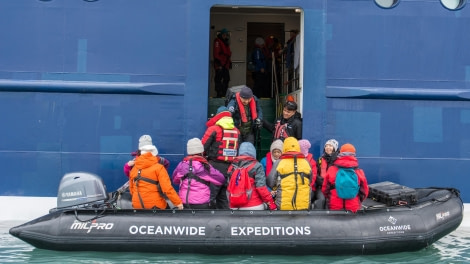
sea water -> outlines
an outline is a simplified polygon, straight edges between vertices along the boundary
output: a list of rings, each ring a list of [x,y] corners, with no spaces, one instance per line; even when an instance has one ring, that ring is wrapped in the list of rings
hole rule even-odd
[[[98,247],[96,252],[66,252],[38,249],[8,234],[8,229],[23,222],[7,221],[0,221],[0,263],[167,263],[173,263],[177,264],[188,263],[282,263],[362,263],[424,263],[428,264],[435,263],[470,263],[470,226],[461,226],[457,230],[446,236],[427,248],[419,251],[367,256],[291,256],[257,255],[224,255],[172,254],[136,253],[122,252],[98,252]]]

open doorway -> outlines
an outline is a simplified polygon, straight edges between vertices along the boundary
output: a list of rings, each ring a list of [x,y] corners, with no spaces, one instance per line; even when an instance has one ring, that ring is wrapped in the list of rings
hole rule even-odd
[[[278,40],[280,48],[285,49],[292,30],[300,30],[301,24],[301,14],[294,8],[268,8],[270,7],[259,8],[239,6],[212,6],[210,16],[209,62],[210,71],[208,93],[209,97],[217,97],[214,80],[215,75],[213,51],[214,49],[214,41],[219,33],[225,28],[228,32],[229,39],[228,41],[231,52],[232,67],[229,71],[230,79],[228,86],[246,85],[253,88],[253,82],[249,65],[251,53],[253,49],[256,37],[261,37],[265,39]],[[284,80],[281,84],[280,90],[282,89],[289,80]],[[287,61],[282,61],[281,65],[285,66]],[[296,89],[302,88],[298,85]],[[286,92],[292,92],[292,88],[290,91],[286,90]],[[279,79],[287,77],[283,76]],[[299,51],[300,55],[303,52]]]
[[[214,82],[215,74],[213,51],[214,51],[214,41],[217,37],[217,33],[227,30],[229,38],[227,42],[231,51],[232,66],[229,71],[230,79],[228,87],[244,85],[254,88],[253,71],[251,66],[252,60],[251,55],[254,49],[256,38],[261,38],[270,45],[278,45],[275,54],[271,53],[274,60],[269,61],[267,67],[276,73],[269,76],[269,87],[263,96],[258,96],[262,107],[264,120],[272,123],[282,111],[282,104],[286,99],[286,95],[293,94],[295,98],[302,98],[294,94],[300,94],[302,86],[298,85],[294,88],[291,84],[295,81],[293,75],[289,73],[285,59],[286,55],[287,42],[291,37],[291,30],[301,30],[301,15],[296,8],[262,7],[230,6],[212,6],[210,14],[210,41],[209,63],[210,71],[208,92],[209,96],[208,118],[216,113],[218,107],[224,105],[225,98],[217,95]],[[262,142],[260,151],[264,154],[269,151],[272,135],[263,129],[261,134]],[[295,78],[299,85],[301,78],[298,74]],[[292,72],[301,72],[302,62],[297,70]],[[299,99],[297,103],[301,110],[301,103]],[[302,54],[302,50],[297,50],[298,54]]]

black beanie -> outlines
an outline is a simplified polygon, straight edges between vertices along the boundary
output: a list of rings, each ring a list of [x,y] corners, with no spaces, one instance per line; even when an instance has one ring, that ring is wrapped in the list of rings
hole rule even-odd
[[[246,86],[242,88],[240,92],[240,97],[244,98],[245,99],[249,99],[253,97],[253,93],[251,89],[248,87]]]

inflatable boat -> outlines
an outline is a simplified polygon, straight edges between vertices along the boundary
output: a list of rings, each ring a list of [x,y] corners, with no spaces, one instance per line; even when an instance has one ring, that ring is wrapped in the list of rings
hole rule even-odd
[[[58,207],[50,210],[49,214],[10,229],[10,234],[38,248],[65,251],[122,251],[168,253],[239,254],[294,254],[299,255],[378,254],[418,250],[426,247],[453,231],[459,226],[463,218],[463,204],[458,190],[451,188],[416,188],[416,202],[391,205],[370,199],[365,200],[362,209],[356,213],[318,209],[302,211],[259,211],[225,210],[138,210],[130,209],[129,193],[121,190],[108,194],[99,176],[86,173],[72,173],[64,176],[59,187]]]

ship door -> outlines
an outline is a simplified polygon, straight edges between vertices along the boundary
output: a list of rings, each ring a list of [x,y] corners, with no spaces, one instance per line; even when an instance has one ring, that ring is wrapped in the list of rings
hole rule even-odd
[[[282,104],[289,95],[297,101],[301,112],[301,95],[302,65],[300,44],[297,48],[297,63],[294,67],[294,57],[287,55],[288,41],[296,38],[293,32],[300,37],[301,27],[301,10],[296,8],[271,8],[267,7],[259,8],[240,6],[212,6],[210,14],[210,26],[209,79],[208,92],[209,98],[208,117],[214,115],[218,107],[224,104],[225,99],[223,93],[217,93],[215,87],[216,71],[214,67],[215,63],[213,55],[214,41],[221,32],[228,32],[228,42],[231,52],[232,67],[229,71],[230,80],[228,87],[243,85],[249,86],[260,99],[263,110],[264,119],[269,122],[273,122],[282,112]],[[261,39],[269,50],[265,56],[269,56],[266,67],[269,74],[266,78],[267,87],[261,91],[256,90],[254,77],[256,70],[253,64],[252,54],[255,48],[256,39]],[[260,152],[264,154],[269,151],[272,135],[264,128],[261,135],[262,141]]]

